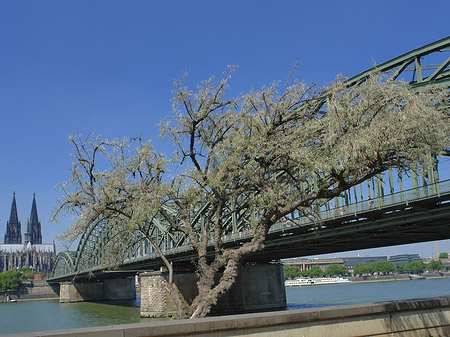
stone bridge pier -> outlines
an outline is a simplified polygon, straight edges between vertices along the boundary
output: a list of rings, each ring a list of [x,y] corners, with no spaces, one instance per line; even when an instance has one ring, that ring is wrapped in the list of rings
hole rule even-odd
[[[134,277],[127,277],[129,278],[113,279],[105,279],[100,281],[90,282],[66,282],[60,283],[60,302],[62,303],[86,301],[98,301],[136,299],[136,290]]]
[[[211,310],[212,315],[243,313],[249,312],[281,310],[286,308],[286,299],[282,264],[255,264],[242,266],[235,283],[228,293],[227,292]],[[168,272],[148,272],[140,274],[141,282],[141,317],[165,317],[173,315],[176,311],[176,304],[168,292]],[[198,279],[194,272],[182,272],[180,273],[174,272],[174,281],[187,303],[191,303],[197,294],[197,290],[196,283]]]

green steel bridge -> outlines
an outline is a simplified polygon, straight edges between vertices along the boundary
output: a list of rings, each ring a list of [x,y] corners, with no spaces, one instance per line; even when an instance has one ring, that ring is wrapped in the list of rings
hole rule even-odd
[[[420,167],[404,176],[390,170],[347,191],[307,217],[294,213],[278,222],[270,229],[265,250],[252,256],[248,262],[267,262],[271,260],[361,249],[445,239],[450,239],[450,163],[445,163],[445,159],[431,167]],[[82,236],[76,251],[64,251],[57,255],[52,276],[47,282],[53,283],[93,277],[112,278],[134,274],[139,271],[158,270],[163,264],[161,258],[146,239],[137,237],[134,244],[126,249],[118,261],[124,261],[112,269],[106,253],[111,247],[111,238],[115,230],[104,220],[93,224]],[[413,50],[365,71],[347,80],[349,87],[365,81],[370,76],[376,73],[387,73],[391,78],[407,80],[415,91],[437,86],[450,87],[450,36]],[[180,268],[190,265],[197,257],[187,238],[180,233],[172,231],[169,224],[161,217],[155,220],[152,230],[152,236],[164,252],[169,261]],[[250,240],[253,235],[245,212],[234,214],[225,222],[224,248],[230,248]],[[207,209],[207,205],[192,215],[194,222],[200,223]],[[178,210],[174,207],[167,207],[167,211],[176,217]]]

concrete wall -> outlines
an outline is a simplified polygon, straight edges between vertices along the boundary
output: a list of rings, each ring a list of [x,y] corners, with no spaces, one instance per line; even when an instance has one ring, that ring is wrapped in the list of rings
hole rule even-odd
[[[285,293],[283,273],[281,264],[258,264],[256,265],[248,265],[242,266],[235,283],[228,293],[223,296],[216,305],[212,308],[211,313],[215,315],[222,314],[229,314],[275,310],[280,310],[286,308],[286,297]],[[167,291],[168,286],[167,281],[167,273],[155,272],[141,274],[141,317],[165,317],[169,316],[176,311],[176,306],[174,301]],[[198,280],[194,272],[189,273],[176,273],[174,276],[174,282],[183,295],[186,302],[191,303],[193,299],[197,296],[197,290],[196,283]]]
[[[28,280],[23,282],[23,286],[18,292],[12,293],[0,293],[0,302],[6,301],[6,296],[9,296],[9,300],[20,300],[18,301],[26,300],[57,299],[59,296],[59,285],[50,285],[44,280],[36,280],[28,281]]]
[[[98,282],[75,283],[65,282],[60,284],[60,296],[59,300],[63,303],[85,301],[121,300],[124,299],[136,299],[136,291],[134,282],[134,278],[125,278],[123,279],[108,279]]]
[[[172,336],[221,337],[229,336],[296,337],[300,336],[311,337],[349,337],[356,336],[409,337],[450,336],[450,296],[438,298],[365,304],[264,313],[236,315],[232,316],[213,317],[191,320],[158,321],[150,323],[131,324],[115,326],[88,328],[34,333],[13,334],[17,337],[44,336],[51,337],[99,337],[108,336],[115,337]]]

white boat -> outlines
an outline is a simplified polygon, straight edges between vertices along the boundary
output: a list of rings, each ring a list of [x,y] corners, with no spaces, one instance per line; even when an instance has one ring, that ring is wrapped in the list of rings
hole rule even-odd
[[[409,277],[412,280],[426,279],[426,277],[422,275],[412,274],[410,274]]]
[[[351,281],[346,278],[336,277],[330,277],[326,278],[299,278],[292,280],[286,280],[285,283],[285,287],[307,286],[320,285],[341,284],[347,284],[352,283]]]
[[[304,286],[308,286],[313,285],[313,283],[312,279],[308,278],[296,278],[298,279],[290,280],[286,280],[285,283],[285,287],[289,287]]]
[[[337,277],[331,277],[327,278],[312,278],[314,285],[320,285],[339,284],[347,284],[352,283],[349,279],[345,278]]]

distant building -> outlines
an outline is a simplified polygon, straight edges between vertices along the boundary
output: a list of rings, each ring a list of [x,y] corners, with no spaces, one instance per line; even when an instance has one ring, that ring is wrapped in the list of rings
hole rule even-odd
[[[21,244],[22,242],[21,228],[21,224],[19,220],[18,219],[18,215],[15,196],[15,192],[13,195],[13,200],[11,208],[10,219],[7,223],[6,231],[4,241],[5,244]]]
[[[11,209],[10,218],[7,222],[4,244],[0,244],[0,272],[15,270],[26,267],[38,272],[50,272],[53,266],[56,256],[56,249],[54,243],[48,244],[42,244],[41,223],[38,218],[35,194],[33,198],[31,213],[30,217],[27,221],[26,231],[24,237],[24,244],[22,244],[21,227],[21,222],[19,221],[15,195],[14,193]]]
[[[302,270],[309,270],[315,265],[319,266],[324,272],[329,264],[338,264],[343,265],[343,260],[338,258],[324,259],[319,258],[315,259],[298,258],[294,258],[292,259],[288,259],[283,261],[284,266],[285,265],[291,265],[299,267]]]
[[[365,256],[361,257],[349,257],[341,258],[344,260],[343,264],[349,271],[353,271],[354,267],[358,264],[360,263],[369,264],[380,261],[385,261],[388,259],[387,256],[372,256],[374,257],[368,256]]]
[[[418,254],[402,254],[400,255],[395,255],[390,257],[389,260],[391,262],[396,265],[405,265],[413,261],[422,261],[422,260]]]
[[[450,266],[450,259],[448,258],[442,258],[440,259],[439,259],[443,264],[445,266]]]
[[[298,266],[302,270],[310,270],[313,265],[318,265],[324,272],[329,264],[336,264],[345,266],[350,272],[352,272],[356,264],[360,263],[369,264],[379,261],[386,261],[388,256],[379,256],[377,257],[348,257],[336,258],[324,259],[318,258],[314,259],[300,258],[296,258],[283,260],[283,264],[288,265]]]
[[[27,222],[27,229],[25,233],[25,244],[31,243],[32,245],[41,244],[42,244],[41,224],[39,220],[38,219],[37,208],[36,204],[35,195],[33,195],[32,209],[31,212],[30,218]]]

